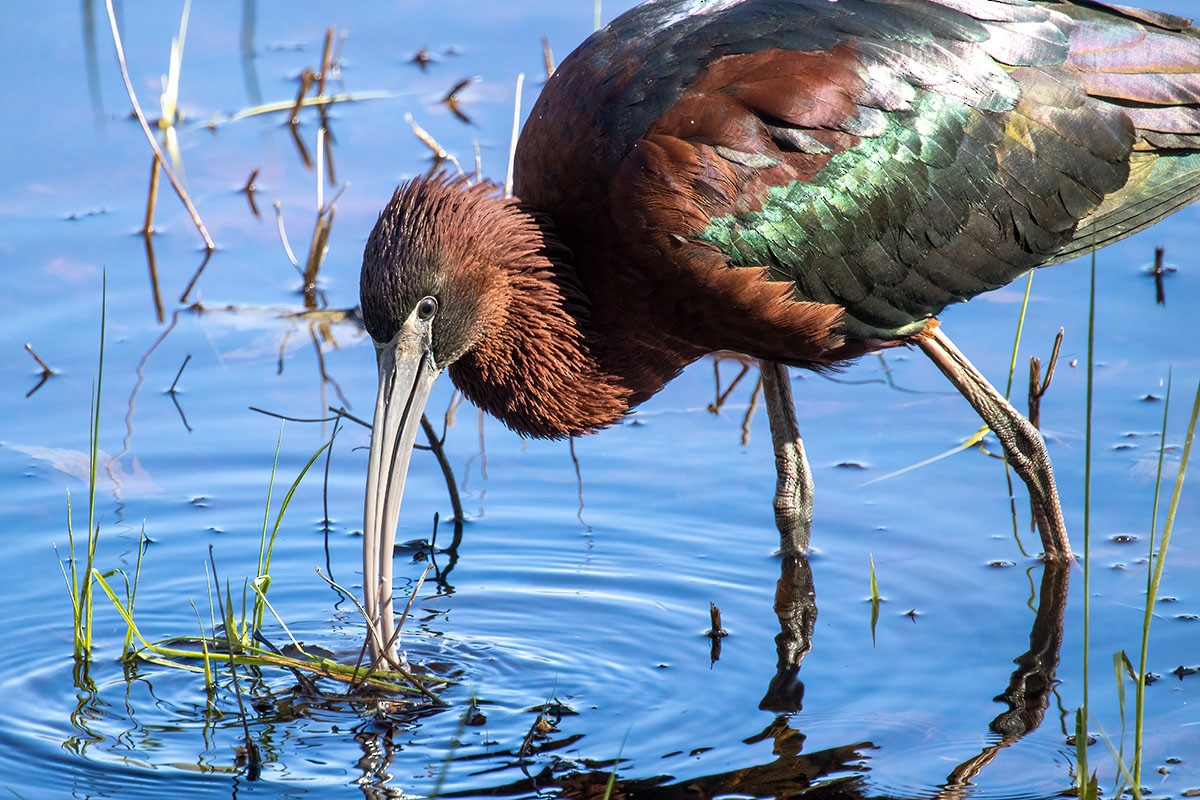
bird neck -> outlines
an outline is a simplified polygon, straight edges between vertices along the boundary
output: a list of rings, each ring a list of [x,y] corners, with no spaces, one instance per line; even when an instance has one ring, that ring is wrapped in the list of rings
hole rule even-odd
[[[478,343],[449,367],[451,378],[467,398],[520,434],[544,438],[557,438],[594,431],[620,421],[640,394],[625,385],[621,377],[605,367],[592,322],[592,306],[572,262],[570,251],[560,242],[549,219],[522,207],[516,201],[494,198],[490,201],[504,204],[507,212],[500,216],[508,230],[493,230],[491,240],[506,250],[495,255],[506,280],[501,281],[503,296]]]

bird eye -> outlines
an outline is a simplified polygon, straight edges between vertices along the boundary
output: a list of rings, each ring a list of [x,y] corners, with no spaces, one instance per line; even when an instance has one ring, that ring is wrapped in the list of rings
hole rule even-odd
[[[438,309],[438,304],[437,299],[431,296],[427,296],[420,301],[417,307],[417,313],[420,320],[429,320],[435,315]]]

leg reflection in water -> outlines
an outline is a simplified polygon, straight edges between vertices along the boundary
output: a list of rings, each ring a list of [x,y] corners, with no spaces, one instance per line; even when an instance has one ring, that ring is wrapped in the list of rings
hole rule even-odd
[[[1037,608],[1029,638],[1029,649],[1013,659],[1017,666],[1006,689],[994,699],[1008,707],[990,723],[989,729],[1000,738],[979,753],[963,762],[948,775],[941,796],[954,797],[962,787],[966,786],[1003,750],[1036,729],[1041,723],[1054,686],[1063,635],[1063,623],[1069,584],[1069,564],[1051,561],[1041,564],[1042,574]],[[788,739],[792,746],[783,748],[799,756],[797,742],[803,742],[803,736],[791,728],[802,705],[805,687],[799,677],[802,661],[812,648],[817,611],[813,576],[806,554],[785,554],[781,559],[781,574],[777,585],[774,604],[781,631],[776,638],[777,669],[758,708],[782,715],[749,742],[770,736],[782,743],[781,737]],[[854,748],[871,747],[867,744],[856,744]]]

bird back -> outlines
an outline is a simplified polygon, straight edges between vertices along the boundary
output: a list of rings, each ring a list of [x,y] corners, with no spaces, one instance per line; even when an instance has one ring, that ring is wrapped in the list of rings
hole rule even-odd
[[[767,280],[792,282],[797,299],[844,307],[846,334],[862,338],[903,338],[948,305],[1006,284],[1030,268],[1064,260],[1142,230],[1200,195],[1200,34],[1186,19],[1087,0],[708,0],[661,0],[636,7],[590,38],[557,69],[532,112],[518,150],[517,192],[524,201],[553,217],[567,245],[603,237],[617,253],[636,245],[641,258],[676,263],[681,275],[719,252],[724,268],[764,270]],[[628,264],[583,264],[584,282],[628,281]]]

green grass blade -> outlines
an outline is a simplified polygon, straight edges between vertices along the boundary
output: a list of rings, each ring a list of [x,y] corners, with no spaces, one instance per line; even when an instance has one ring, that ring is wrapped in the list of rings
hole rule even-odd
[[[254,625],[256,630],[261,628],[265,612],[264,606],[260,599],[264,599],[270,584],[270,564],[274,546],[287,509],[298,487],[312,466],[332,443],[331,439],[321,446],[309,459],[290,486],[280,506],[269,539],[260,542],[260,553],[259,572],[254,582],[256,597],[254,608]],[[276,462],[278,461],[278,445],[277,447]],[[272,482],[275,477],[272,469]]]
[[[276,611],[267,598],[264,591],[252,584],[252,588],[258,597],[283,630],[285,634],[299,653],[307,657],[309,656],[301,644],[292,633],[287,625],[282,618]]]
[[[1014,379],[1020,344],[1022,338],[1024,325],[1026,320],[1028,307],[1035,270],[1029,270],[1028,276],[1020,310],[1011,356],[1005,395],[1005,399],[1011,399],[1011,392]]]
[[[1117,765],[1119,780],[1125,783],[1118,782],[1115,787],[1113,796],[1119,798],[1124,796],[1126,785],[1130,786],[1129,793],[1135,800],[1142,800],[1143,796],[1139,786],[1133,782],[1133,775],[1125,763],[1120,753],[1114,748],[1110,739],[1101,726],[1100,733],[1100,739],[1104,744]],[[1098,797],[1098,787],[1089,792],[1089,796],[1093,798]],[[1091,782],[1098,784],[1098,780],[1094,775]]]
[[[283,430],[283,425],[281,424],[276,446],[273,462],[269,479],[262,531],[260,539],[260,546],[258,559],[257,574],[262,576],[266,571],[264,563],[266,556],[267,533],[270,522],[271,505],[275,480],[282,440]]]
[[[1153,569],[1148,569],[1138,672],[1135,685],[1135,719],[1133,773],[1135,783],[1140,786],[1144,722],[1145,679],[1148,669],[1148,656],[1149,634],[1153,613],[1153,598],[1156,593]],[[1147,564],[1155,565],[1158,555],[1156,551],[1157,521],[1160,504],[1169,414],[1173,381],[1169,370],[1165,397],[1159,447],[1149,540]]]
[[[873,554],[869,554],[870,574],[871,629],[872,641],[874,646],[876,638],[876,628],[878,620],[881,600],[875,570],[873,559]]]
[[[199,636],[202,646],[205,686],[206,692],[210,695],[209,702],[211,706],[212,701],[211,694],[215,685],[213,676],[209,661],[208,640],[198,608],[193,600],[189,597],[189,602],[196,616],[199,632]]]
[[[1125,676],[1127,667],[1131,667],[1128,657],[1124,650],[1113,653],[1113,663],[1116,686],[1121,727],[1119,746],[1116,756],[1117,762],[1124,763],[1123,756],[1127,725],[1126,708]],[[1121,793],[1120,788],[1115,788],[1112,795],[1119,797]]]
[[[138,545],[138,550],[132,584],[128,593],[128,604],[130,615],[133,615],[140,579],[143,557],[148,546],[148,539],[145,533],[145,528],[143,523]],[[132,630],[128,625],[122,650],[123,658],[129,657],[132,640]]]
[[[632,728],[628,728],[623,738],[620,746],[611,772],[608,779],[602,800],[611,800],[618,772],[619,765]]]
[[[92,646],[93,594],[93,574],[100,527],[96,521],[96,495],[99,448],[98,444],[100,420],[105,344],[106,314],[106,274],[102,280],[102,294],[98,366],[90,405],[89,444],[89,487],[88,520],[85,563],[82,572],[76,569],[73,527],[68,522],[72,564],[71,573],[76,595],[74,604],[76,611],[74,638],[75,657],[80,660],[90,657]]]
[[[1083,707],[1076,710],[1075,732],[1077,793],[1080,800],[1086,800],[1090,797],[1095,797],[1095,791],[1088,791],[1095,778],[1089,773],[1087,752],[1088,742],[1088,735],[1086,721]]]
[[[1090,547],[1091,530],[1090,526],[1093,429],[1095,342],[1096,276],[1096,259],[1094,248],[1091,257],[1087,343],[1085,419],[1085,462],[1083,515],[1084,537],[1083,564],[1083,606],[1082,701],[1077,720],[1077,736],[1082,737],[1083,744],[1077,743],[1077,787],[1080,797],[1086,797],[1094,780],[1090,782],[1086,759],[1086,722],[1090,718],[1089,697],[1090,653],[1090,585],[1091,570]]]

